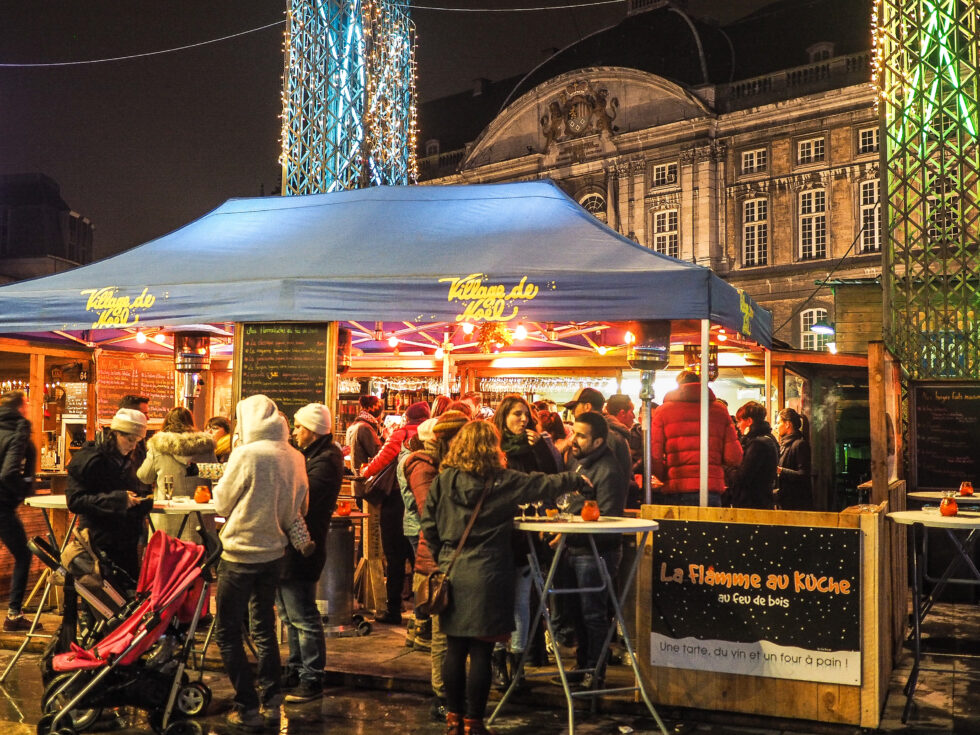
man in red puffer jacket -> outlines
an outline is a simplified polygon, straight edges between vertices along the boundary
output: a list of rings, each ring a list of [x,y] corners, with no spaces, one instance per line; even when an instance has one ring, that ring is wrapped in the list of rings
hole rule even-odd
[[[695,372],[684,371],[677,378],[678,388],[665,396],[662,405],[653,412],[651,431],[651,472],[665,483],[658,493],[654,493],[654,503],[669,505],[700,505],[700,378]],[[724,468],[739,466],[743,453],[727,409],[709,389],[708,476],[708,505],[719,507],[721,494],[725,490]]]

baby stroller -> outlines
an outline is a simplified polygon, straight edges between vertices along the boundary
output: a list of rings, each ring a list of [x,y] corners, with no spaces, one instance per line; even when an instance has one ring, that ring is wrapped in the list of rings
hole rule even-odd
[[[70,652],[55,655],[51,665],[57,675],[45,686],[41,704],[43,716],[37,726],[37,735],[74,735],[91,727],[99,718],[104,708],[132,706],[148,712],[150,725],[156,732],[171,735],[200,732],[198,724],[182,718],[204,715],[212,697],[209,688],[200,681],[190,682],[184,671],[194,643],[194,636],[213,576],[212,571],[220,556],[221,546],[216,536],[198,529],[205,546],[187,543],[156,530],[147,545],[137,585],[138,606],[96,643],[87,649],[72,643]]]

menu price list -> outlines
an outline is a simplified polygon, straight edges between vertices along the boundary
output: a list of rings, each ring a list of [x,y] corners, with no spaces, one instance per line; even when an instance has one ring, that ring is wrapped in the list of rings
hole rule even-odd
[[[262,393],[271,398],[290,419],[297,409],[310,402],[322,402],[325,396],[327,349],[327,324],[254,323],[244,325],[242,341],[241,382],[241,397]]]
[[[101,421],[108,421],[115,414],[123,397],[130,394],[149,397],[149,419],[162,419],[175,404],[175,393],[174,370],[172,361],[164,359],[140,359],[129,357],[108,357],[103,355],[98,359],[97,368],[98,416]]]
[[[917,489],[956,489],[963,480],[980,481],[980,384],[960,384],[919,384],[914,386],[913,393],[915,424],[913,434]]]

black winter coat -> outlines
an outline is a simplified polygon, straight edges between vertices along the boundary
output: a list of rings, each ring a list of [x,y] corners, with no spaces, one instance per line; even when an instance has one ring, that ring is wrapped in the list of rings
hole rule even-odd
[[[811,453],[809,444],[800,432],[794,432],[781,438],[780,446],[778,486],[779,490],[778,495],[780,507],[786,510],[813,510]]]
[[[311,539],[315,544],[315,551],[308,557],[304,557],[291,545],[286,546],[286,558],[282,578],[306,582],[318,582],[326,560],[326,542],[330,521],[336,506],[343,475],[343,452],[333,441],[332,435],[325,435],[318,438],[303,450],[309,484],[309,508],[304,517]]]
[[[128,490],[139,492],[133,485],[135,475],[130,458],[122,456],[103,441],[86,443],[74,453],[68,467],[67,504],[69,511],[78,515],[78,528],[89,529],[91,543],[132,578],[132,583],[114,578],[109,569],[108,578],[123,589],[136,584],[139,570],[138,546],[144,522],[152,507],[153,500],[151,496],[132,508],[128,507]]]
[[[775,486],[779,448],[768,422],[753,423],[750,432],[740,437],[743,449],[743,457],[740,464],[726,473],[728,485],[728,499],[732,507],[741,508],[773,509],[773,490]]]
[[[626,484],[620,459],[615,456],[613,447],[605,442],[601,447],[580,459],[573,457],[572,467],[575,474],[584,474],[591,482],[593,487],[584,486],[581,492],[583,499],[592,499],[597,501],[601,516],[623,517],[626,498]],[[591,553],[588,534],[569,534],[567,544],[570,554]],[[622,538],[620,534],[595,534],[594,539],[600,551],[615,549],[620,547]],[[580,512],[581,506],[571,508],[573,512]]]
[[[15,407],[0,407],[0,510],[13,511],[31,492],[36,460],[36,451],[30,439],[31,424]]]
[[[527,474],[508,469],[496,473],[488,495],[451,573],[452,597],[449,607],[440,616],[440,627],[445,634],[460,637],[495,637],[507,634],[514,629],[514,592],[515,570],[512,538],[515,533],[513,525],[518,503],[551,498],[578,488],[583,484],[577,474],[569,472],[549,475],[540,473]],[[433,482],[424,505],[421,522],[422,534],[438,561],[440,569],[445,572],[485,486],[484,480],[454,468],[442,470]]]
[[[31,487],[34,480],[34,465],[37,459],[37,452],[31,442],[31,422],[24,418],[17,409],[10,406],[2,406],[0,410],[0,510],[15,510],[31,493]]]

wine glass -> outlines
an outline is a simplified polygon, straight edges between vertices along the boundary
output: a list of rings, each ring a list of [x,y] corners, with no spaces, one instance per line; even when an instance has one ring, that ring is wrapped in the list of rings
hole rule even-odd
[[[521,512],[521,521],[527,521],[526,512],[530,504],[531,503],[521,503],[517,505]]]
[[[573,493],[565,493],[556,498],[556,504],[560,512],[560,516],[561,520],[568,520],[570,516],[569,512],[573,499]]]
[[[169,474],[164,475],[164,486],[165,500],[169,501],[173,498],[174,484],[174,476]]]
[[[544,500],[537,500],[533,502],[533,506],[535,510],[535,516],[539,518],[542,514],[542,510],[544,505]]]

